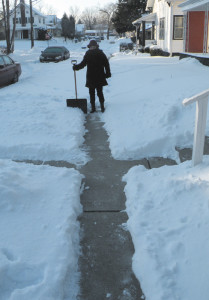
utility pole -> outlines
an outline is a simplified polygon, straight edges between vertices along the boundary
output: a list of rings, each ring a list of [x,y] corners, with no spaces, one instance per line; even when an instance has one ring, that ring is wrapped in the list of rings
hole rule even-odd
[[[32,0],[30,0],[30,17],[31,31],[31,48],[35,47],[34,46],[34,40],[33,25],[33,20],[32,5]]]

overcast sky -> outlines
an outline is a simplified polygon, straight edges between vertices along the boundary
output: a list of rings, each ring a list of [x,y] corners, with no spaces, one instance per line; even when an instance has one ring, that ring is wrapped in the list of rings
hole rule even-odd
[[[75,7],[76,5],[79,9],[81,11],[86,8],[95,7],[95,8],[99,7],[103,7],[108,4],[111,3],[116,3],[119,1],[117,0],[42,0],[41,2],[43,3],[43,7],[46,10],[50,8],[54,9],[53,14],[55,13],[60,19],[62,17],[64,12],[69,13],[70,7]]]

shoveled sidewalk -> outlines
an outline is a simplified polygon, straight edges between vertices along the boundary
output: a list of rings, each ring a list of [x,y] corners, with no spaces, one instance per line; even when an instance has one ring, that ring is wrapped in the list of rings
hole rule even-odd
[[[82,253],[80,257],[79,264],[81,275],[79,300],[103,300],[108,299],[133,300],[144,299],[139,283],[135,277],[132,268],[132,257],[134,253],[134,249],[130,235],[126,228],[127,215],[125,211],[125,202],[124,185],[122,178],[132,166],[139,164],[143,165],[147,168],[157,167],[167,164],[171,165],[176,163],[172,160],[160,158],[154,158],[150,160],[144,159],[137,161],[119,161],[112,158],[107,141],[108,137],[104,129],[98,113],[88,115],[86,125],[87,133],[85,137],[87,147],[92,160],[80,169],[80,172],[85,175],[85,188],[81,197],[84,213],[80,216],[81,230],[81,249]]]
[[[130,235],[126,228],[127,215],[125,211],[125,203],[124,184],[122,180],[123,175],[127,173],[130,168],[139,164],[143,165],[148,169],[160,167],[164,165],[175,165],[175,161],[158,157],[133,161],[119,161],[112,158],[108,143],[108,137],[104,129],[98,113],[91,115],[87,115],[86,124],[87,133],[85,137],[86,141],[86,145],[92,160],[81,168],[79,166],[79,171],[85,175],[85,188],[81,197],[81,201],[83,205],[83,213],[80,217],[81,229],[81,255],[79,261],[79,266],[81,274],[79,300],[103,300],[107,299],[116,300],[136,300],[145,298],[139,284],[132,271],[132,257],[134,253],[134,249]],[[36,161],[26,160],[27,163],[50,165],[56,167],[76,168],[76,166],[64,161]],[[181,162],[191,159],[192,152],[191,148],[183,149],[176,148],[179,153]],[[209,137],[205,137],[205,145],[204,154],[209,154]],[[70,300],[66,294],[65,299]]]

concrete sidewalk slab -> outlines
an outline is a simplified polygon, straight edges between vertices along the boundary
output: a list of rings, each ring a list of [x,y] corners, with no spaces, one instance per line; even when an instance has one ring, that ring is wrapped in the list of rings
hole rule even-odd
[[[108,143],[108,137],[100,120],[99,114],[87,115],[86,126],[87,130],[85,138],[87,148],[91,157],[90,161],[79,170],[85,177],[84,181],[85,185],[84,191],[81,197],[81,202],[83,206],[84,212],[79,218],[81,225],[81,246],[82,254],[79,260],[79,266],[81,275],[79,300],[101,300],[110,299],[114,300],[118,299],[123,300],[141,300],[143,296],[140,286],[132,270],[132,257],[134,253],[134,249],[131,238],[130,233],[124,229],[124,224],[127,220],[127,214],[123,211],[125,208],[125,203],[124,184],[122,180],[123,175],[134,165],[141,164],[148,168],[148,164],[146,159],[138,161],[117,161],[112,158]]]

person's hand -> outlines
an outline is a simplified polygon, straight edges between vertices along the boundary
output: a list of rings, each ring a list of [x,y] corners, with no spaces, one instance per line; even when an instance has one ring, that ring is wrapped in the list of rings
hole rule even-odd
[[[72,68],[73,68],[73,71],[76,71],[76,65],[74,64]]]
[[[107,73],[105,77],[108,78],[112,77],[111,76],[111,73]]]

